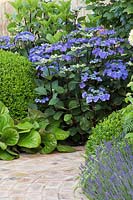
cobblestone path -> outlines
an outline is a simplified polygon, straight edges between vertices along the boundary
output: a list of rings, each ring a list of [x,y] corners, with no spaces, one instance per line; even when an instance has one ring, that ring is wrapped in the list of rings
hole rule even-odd
[[[83,148],[78,148],[77,152],[71,153],[55,153],[48,155],[42,155],[38,154],[34,155],[22,155],[19,159],[11,161],[0,161],[0,200],[85,200],[85,197],[83,197],[78,189],[76,191],[75,189],[77,185],[77,177],[79,173],[79,167],[82,161],[84,163],[83,152],[84,154]]]

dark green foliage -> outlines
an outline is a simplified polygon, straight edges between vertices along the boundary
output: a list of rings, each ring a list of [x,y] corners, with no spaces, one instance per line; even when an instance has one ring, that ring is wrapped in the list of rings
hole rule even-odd
[[[33,79],[34,75],[34,71],[29,61],[25,58],[17,54],[14,54],[10,52],[7,52],[0,50],[0,101],[1,101],[9,108],[11,115],[15,118],[21,118],[25,116],[27,111],[29,102],[33,100],[34,94],[33,96],[34,84]]]
[[[129,32],[132,28],[133,24],[133,4],[132,0],[111,0],[110,3],[106,4],[105,5],[105,1],[93,0],[86,0],[87,6],[88,4],[87,9],[95,11],[94,12],[94,19],[97,18],[98,20],[96,25],[99,24],[99,25],[103,25],[108,28],[111,27],[113,27],[117,32],[119,36],[124,37],[128,37]],[[99,16],[99,20],[98,18]]]

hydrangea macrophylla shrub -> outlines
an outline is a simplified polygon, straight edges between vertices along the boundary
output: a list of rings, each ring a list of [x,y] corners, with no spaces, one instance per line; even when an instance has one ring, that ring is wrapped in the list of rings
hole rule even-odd
[[[85,165],[81,166],[81,173],[80,184],[83,191],[88,198],[88,199],[95,200],[102,200],[100,199],[108,200],[112,200],[116,199],[121,200],[132,200],[133,198],[133,194],[132,190],[133,186],[132,178],[130,177],[133,177],[133,161],[132,163],[133,157],[133,149],[131,145],[127,144],[120,147],[121,146],[112,146],[111,142],[105,143],[104,147],[99,146],[96,151],[95,156],[88,156]]]
[[[121,108],[126,92],[126,86],[130,77],[130,68],[128,68],[126,61],[126,57],[124,54],[124,50],[121,46],[121,43],[124,43],[124,40],[120,38],[116,38],[114,30],[107,30],[102,27],[97,27],[95,28],[88,28],[75,30],[64,38],[64,40],[51,45],[47,44],[43,44],[35,47],[30,50],[29,58],[36,66],[36,72],[37,78],[36,82],[38,87],[36,89],[37,96],[36,101],[37,106],[41,111],[46,112],[46,116],[60,122],[61,129],[70,130],[72,139],[81,141],[84,136],[89,133],[91,127],[95,125],[102,118],[114,110]]]
[[[26,58],[14,53],[1,50],[0,51],[0,100],[9,108],[11,115],[15,118],[21,118],[25,116],[28,108],[28,104],[33,101],[34,97],[34,91],[33,93],[34,87],[35,87],[33,77],[34,79],[34,70],[30,63]]]

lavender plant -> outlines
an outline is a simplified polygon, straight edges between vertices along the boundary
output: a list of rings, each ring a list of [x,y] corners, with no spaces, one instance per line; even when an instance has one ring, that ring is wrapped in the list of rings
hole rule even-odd
[[[121,108],[123,100],[126,94],[126,87],[128,80],[130,77],[131,69],[127,67],[126,56],[121,45],[124,43],[124,40],[115,36],[115,32],[112,30],[107,30],[102,27],[97,27],[95,28],[80,28],[70,33],[59,42],[51,45],[49,44],[43,44],[40,46],[36,46],[30,50],[29,59],[35,65],[36,69],[37,81],[36,79],[37,86],[36,90],[37,97],[35,101],[38,109],[42,111],[51,119],[59,122],[62,129],[70,131],[72,139],[82,142],[89,132],[92,126],[95,126],[95,124],[113,110]]]
[[[107,142],[104,147],[98,147],[96,151],[96,156],[94,157],[88,157],[86,161],[85,165],[82,165],[81,170],[81,176],[80,183],[83,191],[88,198],[88,199],[93,200],[115,200],[113,199],[122,200],[132,200],[133,198],[133,194],[132,190],[133,186],[133,179],[132,181],[133,173],[133,161],[132,163],[133,155],[133,150],[132,146],[127,144],[121,147],[119,146],[112,146],[111,142]]]

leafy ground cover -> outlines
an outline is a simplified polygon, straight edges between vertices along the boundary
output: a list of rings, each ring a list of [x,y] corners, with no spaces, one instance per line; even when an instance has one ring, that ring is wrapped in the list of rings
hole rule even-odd
[[[58,152],[71,152],[75,151],[75,149],[69,146],[68,146],[61,144],[61,141],[66,139],[69,135],[69,131],[64,131],[57,127],[59,125],[52,127],[47,119],[45,119],[44,114],[39,111],[34,110],[30,110],[29,112],[29,116],[21,121],[15,122],[14,121],[10,116],[8,108],[1,102],[0,103],[0,159],[7,160],[11,160],[19,157],[19,152],[36,153],[36,152],[45,153],[50,153],[57,148]]]

